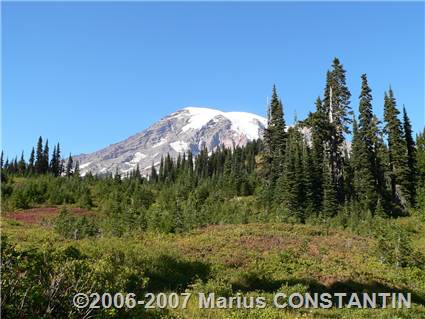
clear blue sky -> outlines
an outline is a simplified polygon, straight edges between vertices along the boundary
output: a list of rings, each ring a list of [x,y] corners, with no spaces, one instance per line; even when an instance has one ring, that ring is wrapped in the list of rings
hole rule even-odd
[[[167,114],[185,106],[209,106],[225,110],[246,111],[266,115],[266,98],[275,82],[284,104],[287,122],[292,124],[295,112],[300,120],[313,109],[316,96],[322,95],[326,71],[336,55],[347,69],[347,81],[352,93],[352,107],[357,110],[361,73],[367,73],[373,92],[375,112],[382,115],[383,93],[391,83],[400,108],[405,103],[417,133],[424,125],[424,3],[306,3],[189,3],[82,3],[2,3],[2,8],[2,147],[9,156],[19,155],[23,149],[27,157],[38,136],[48,137],[51,143],[61,142],[65,155],[94,151],[140,131]]]

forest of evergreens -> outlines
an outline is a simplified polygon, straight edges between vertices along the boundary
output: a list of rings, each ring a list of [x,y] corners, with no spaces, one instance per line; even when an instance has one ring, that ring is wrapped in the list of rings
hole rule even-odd
[[[178,232],[209,224],[238,223],[257,221],[326,222],[335,218],[344,225],[350,220],[355,222],[376,216],[393,217],[407,215],[410,209],[423,205],[425,193],[425,138],[423,132],[414,137],[407,111],[403,106],[402,120],[392,88],[385,93],[384,100],[375,103],[383,108],[384,119],[378,119],[372,110],[372,93],[365,74],[361,78],[361,93],[358,100],[358,117],[354,116],[350,104],[350,92],[346,84],[345,70],[336,58],[327,74],[324,95],[317,98],[315,111],[302,121],[298,121],[290,128],[286,125],[282,103],[274,86],[268,112],[268,127],[264,133],[264,139],[248,143],[245,147],[232,150],[221,148],[209,154],[205,148],[195,157],[189,152],[182,154],[176,159],[164,155],[158,170],[153,166],[149,177],[142,177],[138,167],[127,176],[120,176],[119,172],[110,175],[80,177],[78,162],[74,163],[71,156],[62,160],[59,144],[55,145],[50,157],[48,141],[40,138],[27,163],[23,154],[20,159],[1,161],[2,173],[2,204],[4,212],[44,204],[75,204],[88,209],[97,209],[109,216],[114,233],[126,232],[126,228],[157,229],[167,232]],[[25,183],[15,183],[14,178],[25,177]],[[347,134],[351,134],[351,141],[347,141]]]

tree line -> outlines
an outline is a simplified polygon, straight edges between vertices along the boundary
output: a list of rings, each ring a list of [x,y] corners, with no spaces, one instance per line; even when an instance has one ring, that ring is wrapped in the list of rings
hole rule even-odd
[[[61,150],[59,142],[54,146],[51,157],[49,153],[49,144],[47,138],[43,146],[43,139],[40,135],[35,148],[33,147],[30,153],[28,164],[25,160],[24,155],[24,151],[22,151],[20,159],[16,157],[12,160],[8,159],[4,160],[4,154],[2,150],[0,157],[0,166],[2,172],[6,172],[10,175],[23,176],[21,177],[28,176],[50,174],[56,177],[63,175],[68,176],[68,177],[74,174],[79,174],[79,161],[74,162],[71,153],[66,161],[61,156]]]
[[[263,170],[265,203],[272,207],[276,205],[296,215],[302,222],[308,214],[319,214],[325,218],[335,216],[341,208],[347,205],[373,214],[395,216],[402,214],[407,209],[416,205],[417,187],[424,185],[423,166],[417,167],[417,154],[419,150],[423,161],[423,145],[416,146],[413,136],[410,120],[404,106],[402,120],[399,119],[399,112],[393,91],[391,86],[385,94],[383,103],[384,111],[384,118],[382,123],[373,112],[372,103],[372,92],[365,73],[361,77],[361,91],[358,103],[358,117],[354,116],[350,104],[351,94],[346,84],[345,71],[338,59],[334,59],[331,70],[327,72],[324,95],[316,99],[316,109],[303,121],[298,121],[292,128],[286,129],[282,104],[274,87],[268,113],[268,127],[264,136]],[[417,137],[419,144],[423,143],[423,133]],[[351,144],[346,138],[346,134],[352,134]]]
[[[2,177],[6,184],[2,184],[3,206],[8,209],[23,208],[44,203],[57,204],[76,204],[89,209],[98,209],[108,216],[112,229],[124,231],[132,227],[160,229],[167,231],[182,231],[211,223],[222,223],[268,221],[320,222],[334,220],[343,225],[369,219],[374,216],[394,217],[406,214],[416,207],[425,208],[425,139],[423,131],[414,139],[410,121],[405,106],[401,117],[392,87],[385,93],[382,103],[384,111],[382,121],[374,114],[372,92],[365,73],[361,77],[361,91],[358,100],[358,116],[354,116],[351,106],[351,94],[346,83],[346,72],[338,59],[334,59],[331,69],[327,72],[324,93],[316,99],[315,108],[304,120],[297,121],[291,126],[286,125],[283,104],[274,86],[268,110],[268,124],[261,140],[251,141],[245,146],[232,149],[221,147],[213,151],[203,149],[196,156],[189,151],[174,159],[168,154],[163,156],[158,167],[152,166],[149,176],[142,176],[138,166],[124,176],[117,171],[113,174],[94,176],[90,173],[80,177],[78,160],[74,163],[71,154],[66,160],[61,157],[60,144],[55,145],[50,159],[48,141],[40,137],[26,164],[23,154],[20,160],[6,161],[1,157]],[[19,185],[13,182],[13,176],[27,176],[27,182]]]

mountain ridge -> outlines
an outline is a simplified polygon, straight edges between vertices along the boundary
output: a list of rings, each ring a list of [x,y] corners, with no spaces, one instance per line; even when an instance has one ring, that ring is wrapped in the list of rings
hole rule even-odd
[[[91,153],[78,155],[73,158],[80,163],[80,171],[83,176],[89,172],[93,174],[105,174],[118,172],[122,174],[128,173],[138,166],[143,175],[147,175],[150,171],[152,165],[159,166],[160,158],[168,153],[173,158],[180,154],[189,150],[196,156],[204,146],[211,152],[221,145],[232,148],[238,146],[244,146],[248,141],[261,138],[267,123],[267,119],[254,113],[242,112],[226,112],[210,107],[201,107],[189,106],[178,110],[164,117],[147,128],[123,140]]]

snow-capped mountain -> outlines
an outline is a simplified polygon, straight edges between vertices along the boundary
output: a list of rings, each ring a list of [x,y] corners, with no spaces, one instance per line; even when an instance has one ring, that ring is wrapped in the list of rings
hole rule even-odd
[[[113,173],[117,170],[124,174],[133,170],[138,165],[142,174],[149,174],[152,164],[158,166],[160,159],[168,153],[173,157],[177,157],[178,154],[191,150],[195,156],[204,146],[211,152],[221,145],[228,147],[243,146],[250,140],[257,139],[261,137],[267,122],[265,118],[252,113],[240,112],[223,112],[215,109],[200,107],[187,107],[171,114],[158,121],[145,130],[122,141],[90,154],[81,154],[73,159],[79,161],[81,174],[84,175],[90,171],[94,174]]]

